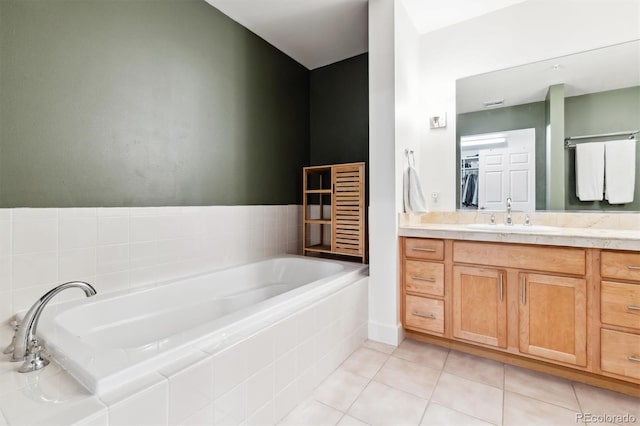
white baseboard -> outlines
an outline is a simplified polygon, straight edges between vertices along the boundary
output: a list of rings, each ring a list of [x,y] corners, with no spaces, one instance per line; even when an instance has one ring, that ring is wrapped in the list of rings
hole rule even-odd
[[[398,346],[404,339],[404,331],[400,322],[395,325],[383,324],[369,321],[368,326],[368,339],[379,342],[395,346]]]

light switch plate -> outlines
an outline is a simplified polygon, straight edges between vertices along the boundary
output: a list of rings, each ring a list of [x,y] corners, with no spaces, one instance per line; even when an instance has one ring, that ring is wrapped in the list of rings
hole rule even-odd
[[[446,126],[446,112],[441,113],[433,115],[429,117],[430,128],[432,129],[441,128],[445,128]]]

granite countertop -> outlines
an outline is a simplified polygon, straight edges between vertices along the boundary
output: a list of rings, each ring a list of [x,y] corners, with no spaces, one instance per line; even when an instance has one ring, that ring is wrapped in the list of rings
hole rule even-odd
[[[540,224],[529,227],[522,225],[520,220],[512,227],[506,226],[499,220],[496,225],[489,225],[485,217],[478,215],[484,222],[474,221],[475,218],[449,215],[432,215],[420,217],[405,215],[401,215],[399,225],[399,235],[407,237],[440,238],[477,241],[567,246],[640,251],[640,228],[635,229],[621,228],[607,228],[594,226],[590,223],[583,226],[564,226]],[[442,223],[448,217],[453,222],[462,221],[467,223]]]

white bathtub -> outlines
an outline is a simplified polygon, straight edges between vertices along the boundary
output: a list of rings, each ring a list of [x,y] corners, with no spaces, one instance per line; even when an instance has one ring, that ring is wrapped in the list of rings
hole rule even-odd
[[[159,284],[133,291],[101,295],[45,309],[45,314],[40,322],[39,332],[55,359],[90,391],[99,394],[113,389],[156,370],[182,356],[191,348],[220,347],[231,344],[329,295],[362,278],[365,266],[351,263],[312,259],[296,256],[285,256]]]

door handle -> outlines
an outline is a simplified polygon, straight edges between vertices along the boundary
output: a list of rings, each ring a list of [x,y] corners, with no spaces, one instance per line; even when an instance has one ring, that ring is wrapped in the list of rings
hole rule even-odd
[[[502,272],[499,277],[499,295],[500,301],[503,301],[504,291],[504,280]]]
[[[526,277],[524,274],[522,277],[521,288],[522,304],[525,305],[526,305]]]

